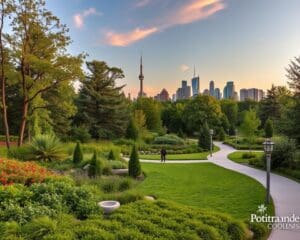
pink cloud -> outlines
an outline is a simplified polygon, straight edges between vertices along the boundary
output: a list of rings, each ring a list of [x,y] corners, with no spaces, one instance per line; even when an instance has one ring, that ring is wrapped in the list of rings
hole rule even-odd
[[[148,28],[140,29],[142,28],[137,28],[132,31],[125,33],[118,33],[111,31],[107,32],[105,35],[105,43],[106,43],[113,46],[117,46],[124,47],[129,45],[135,42],[145,38],[154,33],[158,31],[158,28],[154,27],[150,27],[152,28]]]
[[[87,9],[80,13],[78,13],[73,16],[73,20],[75,27],[81,29],[84,25],[84,19],[89,16],[96,15],[103,15],[99,12],[96,12],[98,11],[94,8],[90,8],[88,9]]]
[[[150,2],[150,0],[138,0],[139,1],[135,4],[135,8],[136,7],[138,8],[143,7],[149,4]]]
[[[187,24],[207,18],[213,15],[226,7],[222,0],[190,0],[185,4],[177,8],[168,10],[161,18],[156,21],[156,27],[154,26],[142,29],[138,28],[126,33],[120,33],[112,31],[106,32],[105,37],[105,43],[109,45],[123,47],[127,46],[133,43],[143,39],[159,31],[162,31],[171,27],[178,25],[182,25]],[[150,0],[142,0],[136,4],[142,6],[149,4]]]

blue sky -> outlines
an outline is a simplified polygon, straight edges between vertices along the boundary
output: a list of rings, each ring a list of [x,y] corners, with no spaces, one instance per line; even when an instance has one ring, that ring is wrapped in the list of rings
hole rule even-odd
[[[125,90],[136,96],[139,85],[138,75],[139,67],[139,56],[142,52],[144,57],[145,91],[149,95],[153,95],[159,92],[162,88],[166,88],[170,94],[174,93],[179,86],[182,79],[190,80],[195,65],[196,73],[200,75],[200,85],[201,91],[208,87],[208,81],[214,80],[216,86],[222,89],[228,80],[233,80],[238,88],[247,87],[256,87],[266,89],[270,87],[272,83],[279,85],[286,84],[285,68],[293,57],[300,54],[300,17],[299,13],[300,5],[300,0],[131,0],[48,0],[47,5],[70,29],[70,34],[73,40],[70,50],[73,54],[84,52],[89,54],[88,60],[94,59],[105,60],[108,64],[123,68],[126,78],[121,82],[127,84]]]

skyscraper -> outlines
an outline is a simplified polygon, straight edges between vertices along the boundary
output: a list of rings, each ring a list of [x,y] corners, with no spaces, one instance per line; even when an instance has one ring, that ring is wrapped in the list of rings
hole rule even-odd
[[[187,85],[187,81],[183,79],[181,88],[178,88],[176,92],[176,100],[185,99],[186,99],[190,98],[191,94],[191,87]]]
[[[192,96],[195,96],[199,95],[200,89],[200,78],[199,76],[197,77],[194,76],[192,79]]]
[[[264,96],[264,91],[260,89],[254,88],[250,88],[252,89],[241,89],[240,92],[240,101],[245,101],[246,99],[250,99],[256,101],[260,101]]]
[[[221,98],[221,92],[219,88],[215,88],[214,95],[214,97],[218,100],[222,99]]]
[[[161,92],[154,97],[155,100],[163,102],[170,100],[169,94],[167,90],[164,88],[163,88]]]
[[[237,97],[237,93],[235,91],[235,86],[233,81],[228,81],[226,84],[225,88],[224,86],[223,94],[223,98],[226,99],[235,99]]]
[[[141,55],[140,62],[140,72],[139,76],[140,84],[140,88],[139,92],[138,97],[141,97],[146,96],[146,95],[143,90],[143,82],[144,78],[143,71],[143,66],[142,57]]]
[[[214,81],[212,81],[214,80],[210,81],[209,86],[209,94],[210,96],[214,96],[215,89],[214,85]]]

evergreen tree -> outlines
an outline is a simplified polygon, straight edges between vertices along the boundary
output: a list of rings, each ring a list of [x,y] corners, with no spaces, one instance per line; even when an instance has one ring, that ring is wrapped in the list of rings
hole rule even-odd
[[[90,177],[94,177],[101,176],[102,174],[102,166],[101,162],[98,158],[97,153],[98,152],[94,151],[93,157],[92,157],[88,171],[88,176]]]
[[[73,163],[77,164],[83,161],[83,153],[81,147],[80,142],[77,142],[76,146],[74,150],[73,157]]]
[[[129,176],[136,178],[137,177],[141,174],[141,167],[140,163],[137,149],[135,145],[133,145],[132,149],[128,166]]]
[[[127,101],[122,91],[124,85],[120,86],[116,86],[115,80],[125,78],[122,70],[118,68],[108,66],[105,62],[97,61],[90,62],[87,62],[87,67],[90,73],[82,83],[82,86],[79,93],[79,97],[77,101],[78,112],[73,123],[78,126],[85,124],[88,127],[92,137],[97,139],[102,138],[111,138],[124,136],[128,122],[129,114]]]
[[[126,138],[128,139],[137,140],[138,138],[139,133],[136,125],[133,119],[131,118],[129,121],[126,131]]]
[[[272,138],[273,136],[273,123],[271,119],[268,119],[265,124],[265,130],[264,128],[265,132],[265,137],[268,138]]]
[[[200,130],[198,142],[198,146],[204,150],[210,150],[211,142],[210,138],[211,138],[210,134],[210,130],[207,123],[206,124],[206,121]]]
[[[110,150],[108,157],[108,160],[116,160],[116,158],[113,150]]]
[[[219,132],[218,137],[220,141],[224,141],[226,136],[225,132],[223,128],[220,128]]]

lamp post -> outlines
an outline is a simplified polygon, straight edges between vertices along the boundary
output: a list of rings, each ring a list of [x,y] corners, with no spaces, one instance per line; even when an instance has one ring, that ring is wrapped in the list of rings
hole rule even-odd
[[[214,130],[212,129],[210,129],[210,156],[212,157],[213,142],[213,140],[212,137],[213,139]]]
[[[270,180],[271,162],[271,156],[273,149],[274,143],[269,139],[268,139],[263,143],[264,149],[264,151],[266,155],[266,204],[269,204],[270,202]]]

